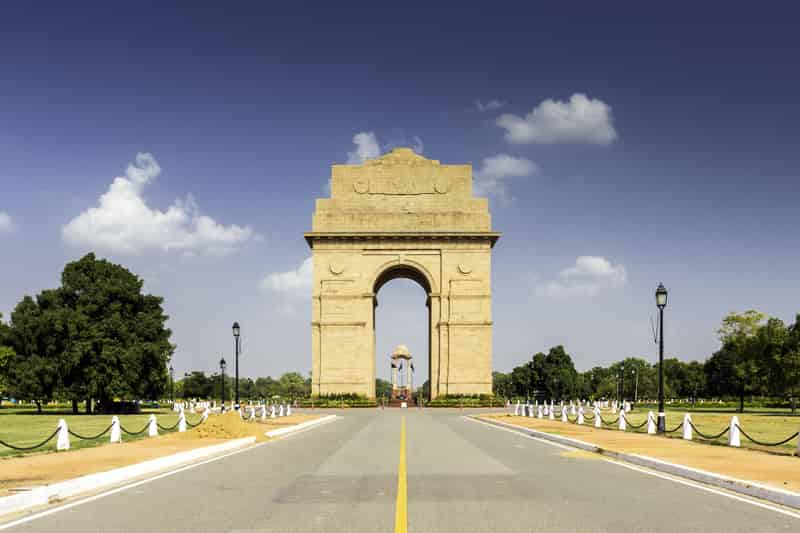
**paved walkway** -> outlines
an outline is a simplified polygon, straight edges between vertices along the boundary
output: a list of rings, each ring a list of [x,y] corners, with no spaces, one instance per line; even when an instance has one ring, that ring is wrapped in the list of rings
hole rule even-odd
[[[339,410],[340,420],[317,428],[45,516],[10,529],[18,532],[169,531],[294,532],[400,532],[405,523],[409,532],[481,532],[722,531],[763,532],[795,530],[800,526],[798,518],[614,464],[589,454],[571,452],[523,436],[465,419],[458,410],[371,410]],[[407,473],[407,516],[396,516],[401,450],[401,424],[405,417],[405,449]]]

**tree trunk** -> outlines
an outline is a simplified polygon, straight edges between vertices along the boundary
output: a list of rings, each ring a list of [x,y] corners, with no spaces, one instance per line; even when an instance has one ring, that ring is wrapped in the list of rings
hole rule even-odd
[[[78,414],[79,410],[78,401],[77,399],[72,399],[72,413],[74,414]]]
[[[40,400],[35,400],[35,403],[37,407],[37,412],[38,414],[42,414],[42,405]]]
[[[740,392],[740,403],[739,412],[742,413],[744,412],[744,400],[745,392],[743,386]]]
[[[92,402],[91,398],[86,398],[85,405],[85,410],[86,414],[92,414]]]

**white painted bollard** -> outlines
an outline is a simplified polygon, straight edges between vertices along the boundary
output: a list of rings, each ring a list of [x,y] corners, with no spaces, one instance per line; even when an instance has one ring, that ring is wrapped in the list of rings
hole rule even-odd
[[[578,425],[583,425],[584,423],[584,414],[583,407],[581,406],[578,412],[578,422],[577,420]]]
[[[64,419],[60,419],[58,423],[58,428],[57,445],[56,447],[58,451],[69,450],[70,448],[70,443],[67,423]]]
[[[118,443],[122,442],[122,438],[119,418],[116,415],[112,417],[112,424],[110,438],[110,443]]]
[[[554,409],[551,405],[551,407],[549,410],[549,420],[555,420],[554,411]]]
[[[291,416],[291,404],[287,404],[286,412],[286,416]]]
[[[543,417],[543,413],[542,406],[538,405],[537,406],[537,418],[541,419]]]
[[[183,409],[182,409],[179,414],[179,418],[178,431],[181,432],[186,432],[187,428],[186,419],[185,414]]]
[[[611,410],[612,414],[616,414],[617,410],[616,408],[616,404],[612,404],[612,406]]]
[[[567,409],[562,404],[561,415],[561,421],[564,422],[568,422],[567,415]]]
[[[737,416],[733,416],[731,420],[729,434],[729,446],[736,447],[740,447],[740,438],[739,421]]]
[[[648,413],[647,424],[647,433],[650,434],[654,434],[656,433],[656,429],[655,418],[653,411],[649,411]]]
[[[202,416],[202,422],[205,422],[208,418],[210,414],[210,408],[207,406],[206,406]]]
[[[270,418],[272,419],[276,418],[276,408],[274,404],[272,404],[271,407],[271,411]]]
[[[254,422],[255,420],[255,407],[251,405],[249,408],[249,421]]]
[[[520,401],[518,400],[515,406],[514,411],[514,416],[519,416],[520,412]]]
[[[155,414],[151,414],[149,418],[148,431],[148,437],[158,437],[158,432],[157,423]]]
[[[240,407],[241,408],[237,409],[239,415],[241,420],[243,420],[243,409]]]
[[[573,416],[577,415],[576,414],[576,409],[574,404],[572,403],[571,402],[570,410],[570,414]]]
[[[601,412],[599,407],[595,406],[594,413],[595,417],[594,420],[594,427],[597,428],[602,428]]]
[[[543,409],[543,414],[546,416],[550,415],[549,414],[549,407],[547,403],[545,403]]]
[[[627,422],[626,420],[624,408],[620,411],[618,429],[621,431],[626,431],[626,427]]]
[[[261,420],[264,421],[266,420],[267,416],[267,407],[265,404],[263,407],[262,405],[261,416]]]
[[[279,409],[278,416],[281,417],[285,416],[284,413],[284,405],[282,404],[280,404]]]
[[[691,424],[692,420],[689,413],[685,413],[683,421],[683,433],[682,438],[685,440],[692,440],[692,429]]]
[[[528,406],[528,417],[534,417],[534,406],[530,404]]]

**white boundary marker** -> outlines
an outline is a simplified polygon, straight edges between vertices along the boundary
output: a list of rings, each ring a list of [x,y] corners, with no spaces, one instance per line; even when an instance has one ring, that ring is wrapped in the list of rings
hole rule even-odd
[[[727,478],[720,475],[662,461],[645,456],[612,452],[587,442],[554,435],[497,421],[490,421],[472,416],[464,416],[463,418],[495,429],[499,429],[555,447],[568,450],[580,449],[602,455],[607,462],[643,473],[743,502],[795,518],[800,520],[800,513],[776,505],[795,506],[770,499],[768,492],[776,492],[800,497],[797,493],[787,491],[733,478]],[[683,470],[711,476],[720,480],[718,485],[712,478],[710,482],[698,481],[683,474]],[[659,468],[659,463],[665,466],[675,467],[669,470]],[[754,498],[770,501],[771,503],[760,502]],[[717,485],[719,489],[708,485]],[[730,490],[744,495],[734,494]],[[629,457],[640,461],[629,460]],[[556,436],[559,440],[551,438]],[[547,435],[542,437],[537,435]]]
[[[177,474],[184,471],[208,464],[237,454],[254,450],[263,446],[280,442],[277,440],[272,440],[241,448],[197,462],[186,464],[175,469],[160,473],[150,477],[124,485],[53,508],[31,514],[15,520],[0,524],[0,531],[30,522],[37,519],[104,498],[147,483]],[[305,423],[292,426],[293,431],[283,433],[285,439],[310,430],[319,425],[336,420],[339,415],[329,415],[320,419],[316,419],[308,422],[318,422],[312,426]],[[7,514],[18,512],[24,512],[24,509],[11,509],[3,512]],[[255,436],[236,440],[255,442]],[[80,494],[74,495],[80,498]],[[4,519],[0,514],[0,520]]]

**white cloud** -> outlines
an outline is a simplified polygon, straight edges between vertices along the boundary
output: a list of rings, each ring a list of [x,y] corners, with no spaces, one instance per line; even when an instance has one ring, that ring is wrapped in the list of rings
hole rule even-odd
[[[516,157],[503,153],[483,159],[482,167],[474,172],[474,194],[481,196],[495,195],[503,197],[507,196],[507,192],[505,180],[510,178],[531,176],[538,172],[538,167],[534,162],[523,157]]]
[[[599,279],[607,280],[617,282],[624,282],[627,278],[627,272],[623,265],[613,265],[610,261],[603,257],[599,256],[579,256],[576,260],[575,265],[564,269],[560,272],[560,276],[565,279],[578,279],[582,278]]]
[[[0,211],[0,234],[4,233],[8,233],[12,232],[15,228],[15,224],[13,222],[11,218],[7,213]]]
[[[272,273],[266,276],[259,285],[261,289],[284,294],[303,297],[310,296],[310,291],[312,282],[313,268],[312,257],[307,257],[297,269],[291,270],[284,272]]]
[[[495,110],[504,107],[507,103],[494,99],[493,99],[484,103],[479,100],[475,100],[474,102],[476,109],[480,112]]]
[[[623,265],[614,265],[606,258],[599,256],[580,256],[575,260],[575,265],[562,269],[559,273],[559,279],[538,285],[536,289],[537,294],[557,299],[565,299],[575,296],[592,296],[604,289],[620,286],[627,281],[627,271]]]
[[[97,207],[91,207],[67,223],[62,229],[62,239],[73,246],[85,246],[118,253],[133,254],[148,251],[179,251],[189,255],[195,252],[228,252],[254,237],[252,228],[235,225],[223,226],[208,216],[201,214],[198,206],[190,194],[184,200],[178,199],[165,211],[149,208],[142,192],[161,172],[160,165],[150,153],[138,153],[134,162],[127,167],[126,176],[115,178],[107,192],[100,196]]]
[[[515,144],[547,144],[565,142],[607,145],[616,140],[617,134],[613,126],[612,108],[601,100],[588,98],[585,94],[577,93],[572,95],[568,101],[557,101],[549,99],[543,101],[524,117],[511,114],[503,114],[495,121],[499,127],[506,129],[505,138],[508,142]]]
[[[348,154],[347,164],[361,164],[365,161],[380,156],[381,150],[376,136],[374,132],[360,132],[353,136],[352,142],[356,145],[356,149]]]

